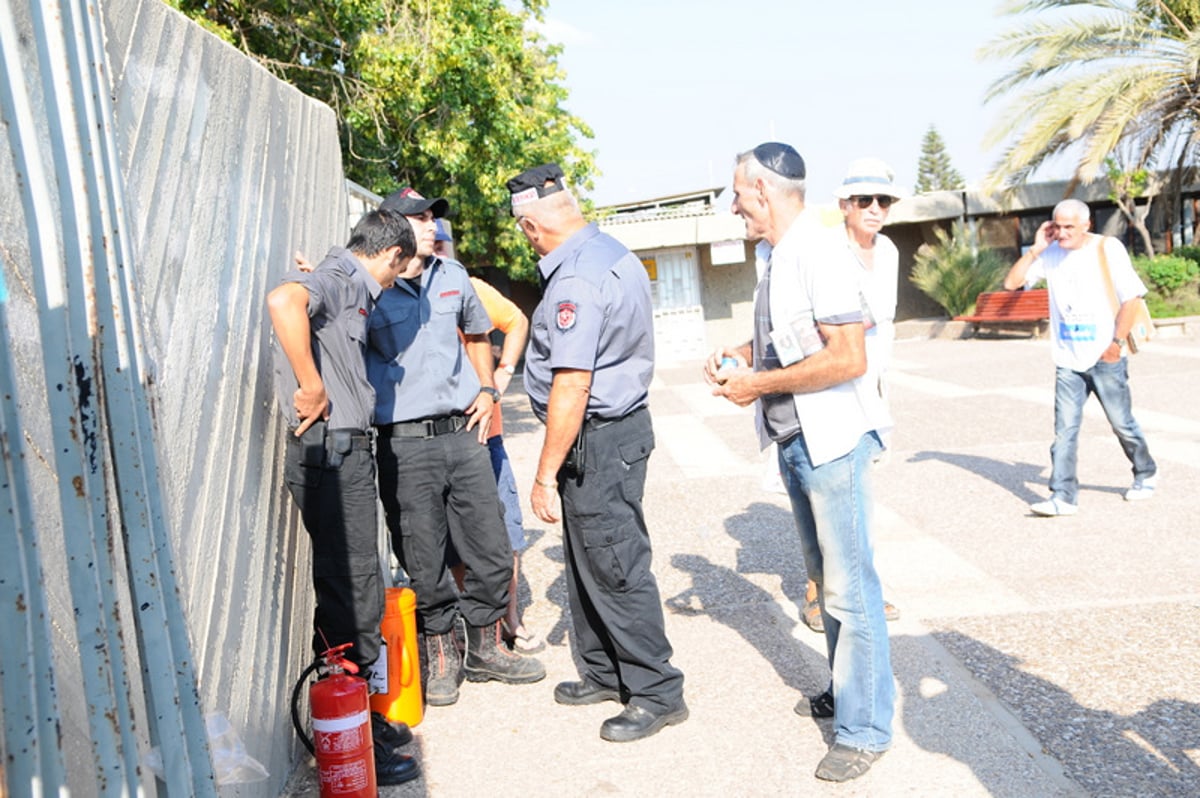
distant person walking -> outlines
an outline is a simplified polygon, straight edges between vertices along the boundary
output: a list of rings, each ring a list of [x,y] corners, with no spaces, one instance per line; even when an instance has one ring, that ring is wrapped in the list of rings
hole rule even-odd
[[[1006,290],[1029,287],[1045,277],[1050,296],[1053,361],[1056,367],[1055,398],[1055,438],[1051,448],[1050,499],[1030,505],[1030,511],[1041,516],[1073,515],[1078,511],[1079,485],[1077,474],[1078,436],[1086,397],[1094,392],[1132,467],[1133,482],[1123,497],[1129,502],[1152,498],[1157,482],[1157,468],[1142,432],[1132,413],[1125,345],[1134,320],[1135,302],[1147,289],[1133,268],[1125,247],[1115,238],[1091,233],[1090,208],[1080,200],[1067,199],[1055,206],[1052,221],[1041,223],[1031,248],[1012,266],[1003,284]],[[1114,313],[1110,291],[1114,291],[1120,308]]]
[[[558,165],[549,163],[525,171],[507,182],[518,226],[538,255],[544,294],[532,317],[532,334],[525,361],[525,387],[535,414],[546,426],[531,497],[532,511],[547,524],[562,520],[566,581],[577,655],[583,666],[582,680],[559,683],[553,692],[557,703],[576,706],[614,700],[625,703],[624,711],[601,724],[600,738],[617,743],[638,740],[687,719],[682,673],[669,663],[673,652],[666,636],[661,599],[651,565],[652,551],[642,506],[648,459],[654,447],[654,434],[647,402],[654,364],[651,292],[647,272],[638,258],[619,242],[585,221]]]
[[[832,686],[817,697],[802,697],[797,712],[834,719],[834,743],[815,770],[816,778],[839,782],[861,777],[891,745],[895,692],[880,581],[873,565],[869,466],[883,448],[876,426],[881,415],[878,392],[859,378],[867,371],[862,304],[848,247],[805,210],[805,163],[793,147],[770,141],[737,156],[732,210],[746,220],[747,238],[760,240],[756,253],[763,266],[755,294],[753,338],[749,344],[716,350],[705,365],[705,378],[715,385],[714,392],[741,407],[755,403],[761,446],[777,443],[780,472],[790,497],[807,570],[823,593],[822,609]],[[736,368],[721,364],[727,358],[735,358]]]

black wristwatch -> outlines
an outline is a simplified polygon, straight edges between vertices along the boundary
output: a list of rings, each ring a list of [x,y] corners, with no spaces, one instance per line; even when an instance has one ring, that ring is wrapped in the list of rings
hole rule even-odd
[[[485,393],[492,397],[494,403],[499,403],[501,398],[501,394],[496,388],[488,386],[480,387],[480,393]]]

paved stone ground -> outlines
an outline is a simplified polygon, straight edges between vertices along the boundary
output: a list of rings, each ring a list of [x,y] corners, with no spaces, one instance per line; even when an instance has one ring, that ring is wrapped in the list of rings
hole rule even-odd
[[[533,796],[928,795],[949,796],[1200,796],[1200,531],[1196,499],[1200,449],[1200,338],[1195,331],[1162,338],[1131,362],[1134,407],[1162,472],[1158,496],[1143,504],[1122,501],[1130,470],[1095,401],[1086,414],[1080,447],[1081,511],[1071,518],[1045,519],[1029,515],[1026,505],[1045,496],[1053,418],[1053,375],[1048,342],[1027,339],[901,340],[896,346],[891,398],[897,425],[888,456],[876,473],[877,557],[887,596],[903,613],[890,627],[899,697],[894,748],[865,777],[840,787],[816,781],[811,774],[829,744],[830,728],[791,712],[801,693],[822,688],[827,680],[823,639],[800,624],[797,609],[805,578],[786,498],[763,487],[769,472],[754,442],[752,414],[709,396],[695,363],[660,363],[651,400],[657,439],[645,502],[675,661],[685,672],[691,719],[642,742],[618,745],[600,741],[597,727],[616,705],[564,708],[552,702],[553,684],[577,677],[569,646],[560,531],[526,515],[532,544],[525,554],[522,587],[527,624],[548,638],[546,682],[522,687],[466,684],[457,706],[429,710],[412,747],[424,767],[423,779],[380,792],[389,798],[484,795],[501,791]],[[508,448],[523,486],[532,478],[541,431],[518,390],[505,397]],[[316,794],[310,767],[300,765],[289,794]]]

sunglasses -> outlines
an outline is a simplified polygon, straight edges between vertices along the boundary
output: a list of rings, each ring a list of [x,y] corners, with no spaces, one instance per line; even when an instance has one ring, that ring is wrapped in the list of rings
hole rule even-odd
[[[887,210],[896,199],[887,195],[877,195],[865,196],[857,195],[849,197],[849,201],[853,203],[860,209],[866,209],[870,207],[873,202],[877,202],[881,209]]]

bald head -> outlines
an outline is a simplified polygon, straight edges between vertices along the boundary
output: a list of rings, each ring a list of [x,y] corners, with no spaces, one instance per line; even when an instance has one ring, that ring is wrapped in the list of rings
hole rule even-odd
[[[587,224],[583,216],[577,200],[570,190],[560,190],[537,199],[523,203],[519,206],[518,225],[540,257],[552,251],[573,234]]]

